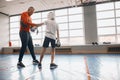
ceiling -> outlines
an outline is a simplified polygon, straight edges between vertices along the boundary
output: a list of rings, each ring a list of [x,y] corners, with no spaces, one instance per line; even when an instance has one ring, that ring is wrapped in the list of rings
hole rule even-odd
[[[61,8],[65,7],[74,6],[81,5],[81,1],[82,0],[11,0],[13,1],[0,0],[0,13],[6,14],[9,15],[13,15],[20,14],[22,12],[27,10],[29,8],[27,7],[33,6],[35,9],[35,11],[49,10],[50,9]],[[100,2],[109,1],[111,0],[83,0],[82,2],[85,3],[92,1],[92,2],[95,1]]]

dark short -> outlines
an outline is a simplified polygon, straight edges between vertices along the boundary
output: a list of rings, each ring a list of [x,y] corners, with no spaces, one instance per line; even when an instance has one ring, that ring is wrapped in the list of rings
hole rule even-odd
[[[55,48],[55,40],[47,37],[45,37],[43,44],[44,49],[45,48],[49,47],[49,43],[51,43],[51,47],[54,48]]]

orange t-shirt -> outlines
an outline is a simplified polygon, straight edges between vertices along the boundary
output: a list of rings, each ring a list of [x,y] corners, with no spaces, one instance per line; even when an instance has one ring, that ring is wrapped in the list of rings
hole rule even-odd
[[[30,27],[36,26],[36,24],[32,23],[32,19],[31,18],[28,14],[28,12],[24,12],[21,14],[20,27],[20,31],[24,31],[29,32],[30,31]]]

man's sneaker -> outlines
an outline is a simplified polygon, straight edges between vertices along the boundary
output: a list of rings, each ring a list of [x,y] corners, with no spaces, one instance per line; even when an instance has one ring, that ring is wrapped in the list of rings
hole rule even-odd
[[[40,62],[38,65],[39,70],[40,69],[42,68],[42,64]]]
[[[18,62],[17,65],[18,69],[19,68],[25,67],[25,66],[22,62]]]
[[[53,69],[58,67],[59,66],[54,63],[51,63],[50,65],[50,69]]]
[[[33,64],[35,65],[39,64],[39,61],[37,60],[33,60]]]

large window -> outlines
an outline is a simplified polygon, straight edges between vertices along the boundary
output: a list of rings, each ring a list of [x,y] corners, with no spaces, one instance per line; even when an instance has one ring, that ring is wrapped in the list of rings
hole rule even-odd
[[[84,32],[83,29],[84,31],[83,27],[84,29],[83,24],[83,12],[82,7],[77,7],[79,8],[74,7],[76,8],[70,8],[68,9],[69,15],[69,36],[70,40],[69,38],[69,44],[72,45],[76,45],[85,44],[84,36]]]
[[[82,8],[80,7],[76,7],[74,8],[69,8],[56,10],[52,11],[55,12],[56,18],[55,17],[57,24],[58,22],[60,33],[60,39],[63,46],[75,45],[79,45],[84,44],[85,41],[84,40],[83,24],[83,15]],[[10,41],[12,42],[12,46],[21,46],[21,44],[19,36],[19,28],[20,16],[14,16],[10,17]],[[38,45],[42,46],[42,45],[44,38],[45,34],[45,30],[46,26],[44,24],[43,26],[38,28],[39,32],[38,34],[31,32],[31,33],[33,40],[34,46]],[[35,13],[30,17],[32,17],[32,21],[35,23],[45,22],[43,21],[47,20],[47,14],[51,11],[46,11],[44,12]]]
[[[42,34],[43,30],[42,32],[42,27],[38,27],[39,34],[38,32],[38,34],[35,32],[31,32],[31,34],[33,41],[34,46],[41,46],[43,37],[42,38]],[[31,16],[32,18],[32,22],[34,23],[38,23],[42,22],[42,14],[40,13],[35,13]]]
[[[84,42],[83,26],[83,14],[82,9],[81,7],[78,7],[74,8],[70,8],[59,10],[55,10],[56,17],[56,21],[59,23],[60,35],[60,39],[62,43],[62,45],[66,45],[64,46],[69,45],[79,45],[84,44],[85,40]]]
[[[120,43],[120,0],[119,2],[115,2],[115,7],[116,19],[116,27],[117,29],[116,28],[117,35],[116,39],[117,37],[117,42]]]
[[[120,17],[119,19],[120,15],[119,16],[120,12],[120,6],[118,5],[120,2],[110,2],[112,3],[108,3],[96,5],[97,15],[97,20],[98,34],[98,38],[99,42],[107,42],[116,43],[120,43],[119,34],[120,36],[119,32],[120,28],[119,29],[120,24],[119,26],[120,22],[119,24],[120,20]]]
[[[20,42],[19,33],[19,26],[20,16],[12,16],[14,17],[10,17],[10,41],[12,42],[12,46],[20,46]]]
[[[55,19],[59,26],[60,34],[60,39],[63,46],[80,45],[85,44],[84,35],[83,15],[84,14],[82,8],[83,7],[72,7],[74,8],[69,8],[54,10],[53,11],[55,14]],[[120,43],[120,1],[115,1],[117,2],[111,2],[107,3],[99,4],[96,5],[96,11],[97,17],[96,15],[97,21],[97,27],[98,41],[101,42],[107,42],[116,43]],[[21,46],[21,42],[19,36],[19,31],[20,15],[16,16],[14,16],[10,17],[10,41],[12,42],[12,46]],[[45,25],[43,26],[38,28],[39,32],[38,34],[31,32],[31,33],[33,40],[34,45],[38,45],[38,43],[41,47],[44,39],[45,34],[45,30],[46,26]],[[51,11],[45,11],[43,12],[35,13],[31,16],[34,23],[38,23],[43,22],[46,20],[47,20],[47,14]]]

